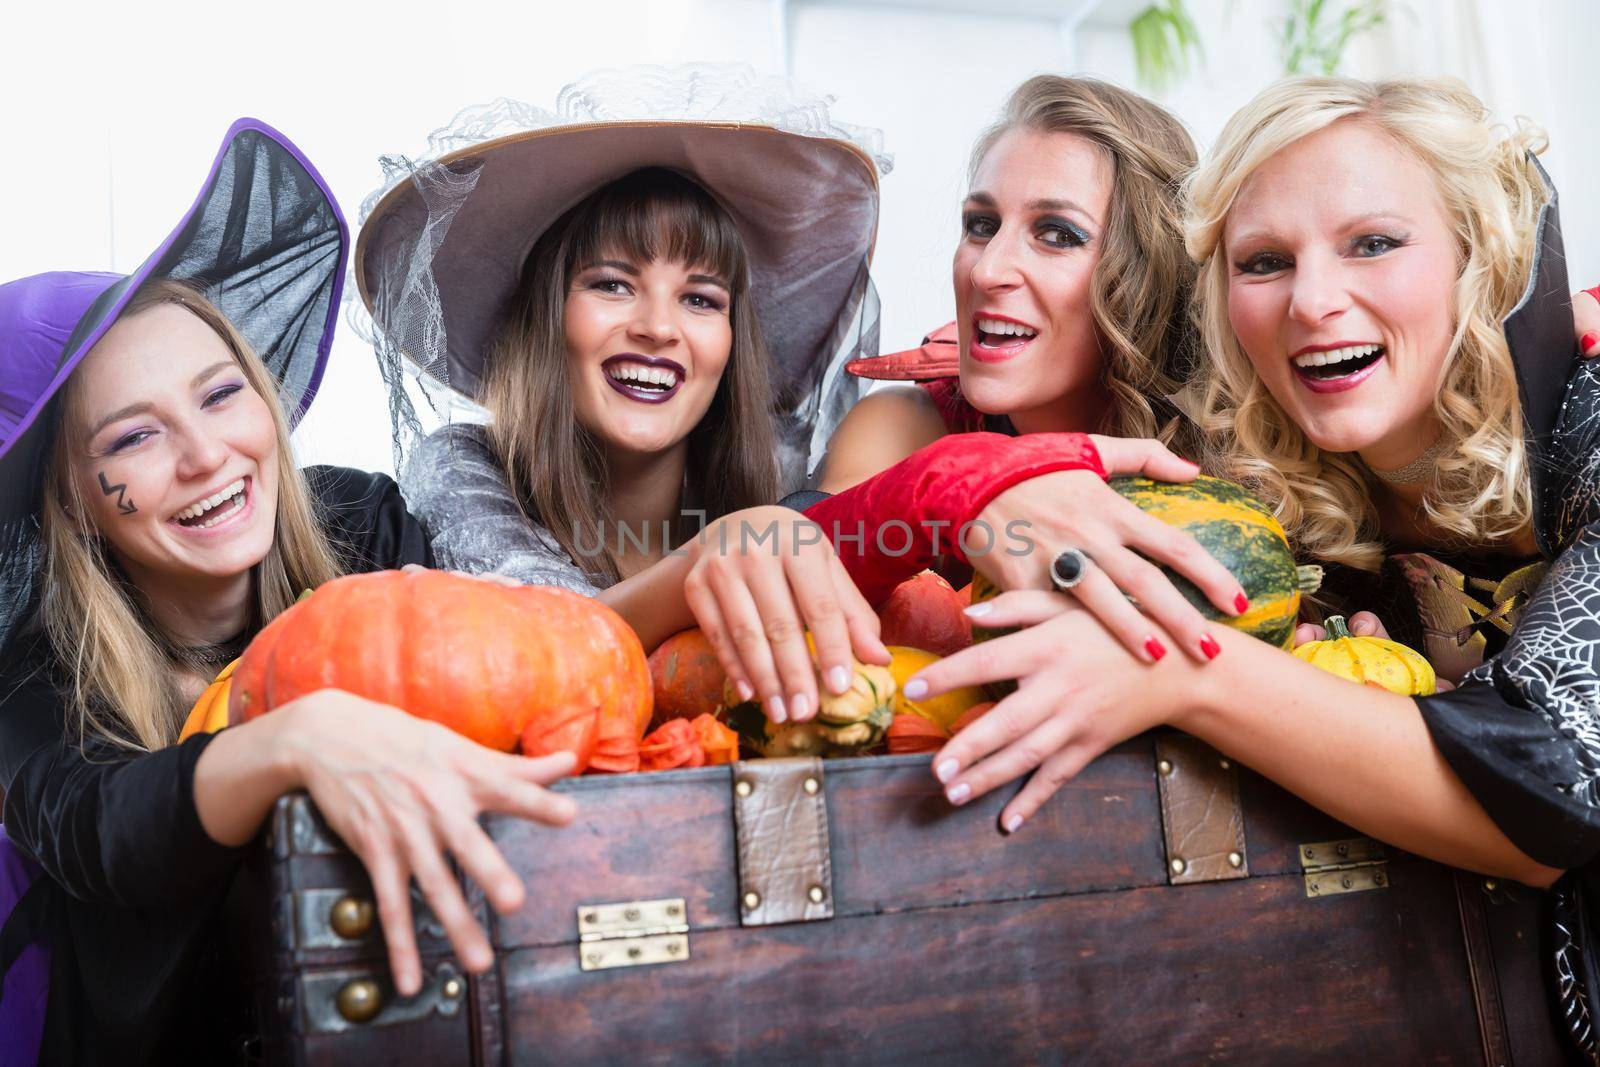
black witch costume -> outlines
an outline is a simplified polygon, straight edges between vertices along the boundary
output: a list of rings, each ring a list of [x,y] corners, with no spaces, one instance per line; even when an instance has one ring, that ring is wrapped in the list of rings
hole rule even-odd
[[[1517,375],[1528,446],[1539,560],[1485,580],[1420,554],[1390,559],[1381,587],[1409,589],[1413,611],[1389,611],[1393,598],[1379,610],[1398,638],[1435,652],[1440,641],[1486,646],[1492,657],[1466,672],[1458,689],[1416,700],[1434,741],[1456,773],[1506,836],[1535,861],[1567,871],[1549,894],[1544,952],[1564,1029],[1581,1061],[1600,1064],[1592,1022],[1600,1011],[1600,910],[1600,693],[1600,362],[1575,362],[1572,357],[1570,302],[1554,189],[1541,217],[1532,281],[1504,327]]]

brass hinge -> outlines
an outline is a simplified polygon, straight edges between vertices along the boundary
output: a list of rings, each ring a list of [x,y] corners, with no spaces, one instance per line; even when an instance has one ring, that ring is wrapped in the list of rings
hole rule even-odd
[[[1370,838],[1357,838],[1299,845],[1299,858],[1304,874],[1305,893],[1308,898],[1387,888],[1389,884],[1385,855],[1381,844]]]
[[[578,910],[580,967],[584,971],[679,962],[688,958],[689,948],[685,901],[681,898],[581,906]]]

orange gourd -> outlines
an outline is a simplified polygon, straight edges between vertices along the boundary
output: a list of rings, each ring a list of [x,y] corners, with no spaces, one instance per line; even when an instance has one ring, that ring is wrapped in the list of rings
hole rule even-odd
[[[721,704],[726,675],[709,642],[699,628],[691,628],[674,635],[661,644],[650,656],[648,661],[653,685],[654,709],[651,727],[655,728],[674,717],[692,719],[703,713],[714,713]]]
[[[198,733],[213,733],[228,725],[229,696],[232,676],[240,661],[236,658],[224,667],[197,700],[185,722],[178,739],[179,743]]]
[[[887,731],[887,745],[889,754],[929,753],[939,751],[951,736],[938,724],[920,715],[908,712],[895,715]]]
[[[969,726],[980,718],[995,706],[995,701],[986,701],[973,705],[952,723],[950,730],[952,736]]]
[[[445,725],[488,747],[536,756],[566,749],[577,754],[581,771],[603,741],[609,760],[637,759],[637,745],[650,716],[651,688],[645,657],[637,637],[618,615],[599,601],[553,587],[509,587],[439,571],[388,571],[342,577],[326,584],[269,623],[248,647],[231,679],[231,721],[245,722],[317,689],[339,688]]]
[[[972,627],[963,610],[970,602],[940,576],[930,571],[924,571],[897,586],[877,610],[881,625],[880,636],[884,644],[924,649],[941,657],[951,655],[973,643]]]

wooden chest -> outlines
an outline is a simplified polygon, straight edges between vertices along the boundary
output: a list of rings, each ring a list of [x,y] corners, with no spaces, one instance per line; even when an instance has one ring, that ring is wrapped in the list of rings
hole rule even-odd
[[[922,756],[829,761],[770,760],[681,772],[580,779],[562,784],[582,810],[565,831],[491,817],[490,831],[529,884],[528,903],[516,917],[489,922],[499,961],[491,974],[469,980],[454,967],[441,931],[424,914],[418,924],[428,986],[418,997],[399,1001],[387,984],[378,934],[362,932],[367,885],[359,864],[332,840],[304,796],[284,799],[247,873],[238,927],[265,1062],[286,1064],[895,1063],[1553,1064],[1561,1058],[1541,971],[1541,896],[1379,847],[1181,733],[1136,738],[1098,759],[1013,837],[998,832],[999,794],[955,810],[945,802]]]

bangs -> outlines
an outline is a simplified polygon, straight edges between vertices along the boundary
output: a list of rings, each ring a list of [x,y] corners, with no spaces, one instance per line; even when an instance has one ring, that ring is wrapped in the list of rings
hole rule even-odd
[[[573,210],[565,268],[566,279],[588,266],[610,257],[646,263],[658,260],[680,264],[724,281],[732,295],[739,295],[747,286],[747,263],[743,238],[725,210],[699,185],[676,172],[662,168],[644,168],[606,185]]]

